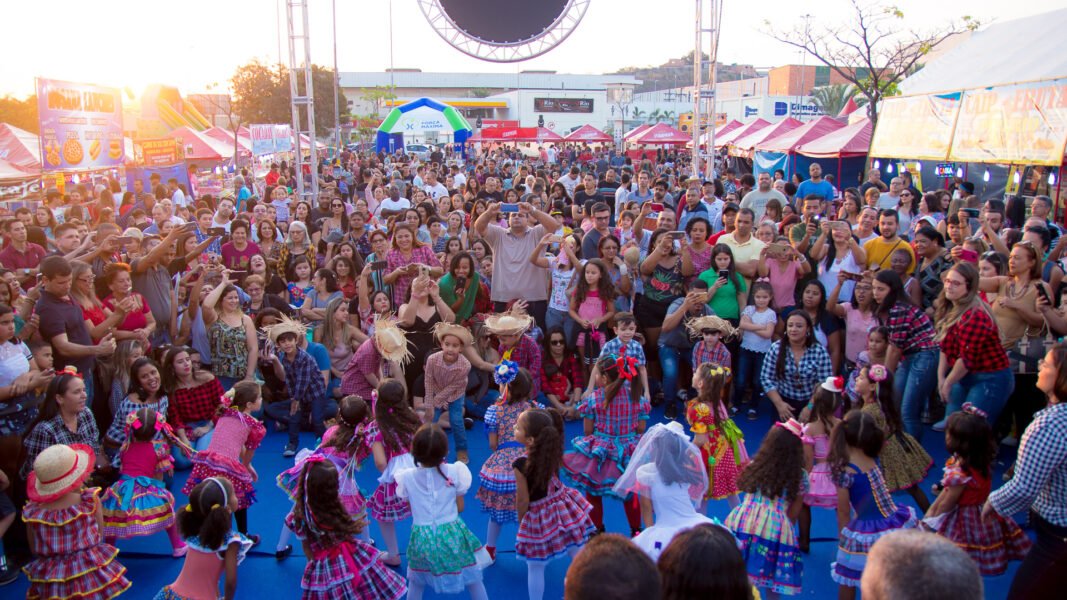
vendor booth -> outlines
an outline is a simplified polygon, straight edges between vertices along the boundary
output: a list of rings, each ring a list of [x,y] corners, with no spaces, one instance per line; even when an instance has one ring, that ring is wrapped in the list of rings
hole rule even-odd
[[[825,116],[820,117],[781,134],[766,138],[755,145],[753,156],[753,172],[757,175],[764,172],[772,173],[779,168],[785,173],[786,179],[790,179],[794,173],[798,172],[796,168],[796,151],[798,147],[844,127],[845,123],[841,120]],[[807,170],[801,170],[800,174],[805,175]]]
[[[424,97],[394,108],[378,127],[376,139],[376,151],[392,152],[405,148],[404,136],[435,132],[448,135],[448,141],[460,145],[465,144],[474,131],[467,121],[455,108],[429,98]]]
[[[564,137],[564,141],[571,142],[600,143],[608,143],[613,141],[612,137],[589,125],[584,125]]]

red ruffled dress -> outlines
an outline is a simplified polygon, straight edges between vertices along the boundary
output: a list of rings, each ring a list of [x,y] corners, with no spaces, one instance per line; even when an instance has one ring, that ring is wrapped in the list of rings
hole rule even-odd
[[[953,510],[936,518],[938,525],[935,531],[944,536],[968,553],[978,566],[982,575],[999,575],[1006,571],[1008,562],[1012,560],[1022,560],[1030,549],[1031,541],[1022,531],[1014,520],[996,515],[991,524],[981,520],[981,510],[991,490],[991,480],[973,468],[963,469],[953,457],[946,464],[941,484],[946,489],[953,486],[965,486]]]
[[[251,474],[241,461],[241,451],[257,449],[266,433],[263,424],[254,418],[235,409],[228,408],[218,420],[210,443],[207,449],[194,455],[192,471],[182,490],[182,494],[189,495],[197,484],[210,477],[223,477],[229,480],[233,486],[238,498],[238,509],[248,508],[255,500],[254,482]]]
[[[106,600],[117,596],[127,590],[131,584],[124,576],[126,569],[115,560],[119,549],[104,542],[95,517],[99,488],[82,489],[80,501],[72,506],[60,509],[47,509],[35,502],[27,502],[23,510],[22,521],[33,525],[32,532],[37,558],[23,569],[27,575],[30,583],[26,598],[30,600],[56,600],[74,598],[89,600]]]
[[[719,415],[715,416],[712,409],[707,403],[695,399],[689,402],[686,414],[686,418],[692,432],[696,434],[702,433],[707,435],[707,442],[700,447],[706,470],[709,476],[709,485],[705,498],[719,500],[738,493],[737,480],[743,467],[748,463],[749,457],[744,446],[743,434],[720,406]]]
[[[569,548],[580,548],[595,533],[596,528],[590,516],[593,507],[582,494],[553,477],[549,483],[547,489],[529,489],[530,504],[520,523],[516,538],[516,555],[521,559],[529,561],[548,561],[567,553]],[[514,464],[514,468],[526,473],[527,457],[519,457]]]
[[[604,390],[598,387],[578,405],[578,410],[583,418],[595,421],[594,434],[573,439],[574,450],[565,454],[563,461],[563,475],[567,483],[580,491],[596,496],[619,497],[611,490],[626,468],[640,437],[637,430],[639,422],[648,419],[651,407],[643,397],[632,402],[630,383],[624,382],[613,401],[605,405]]]

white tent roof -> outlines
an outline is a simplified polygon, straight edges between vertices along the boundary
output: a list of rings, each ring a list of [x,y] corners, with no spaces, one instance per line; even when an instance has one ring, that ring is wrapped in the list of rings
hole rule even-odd
[[[1050,12],[995,24],[974,33],[972,36],[900,83],[900,92],[905,95],[924,94],[1067,77],[1067,57],[1062,44],[1054,43],[1067,29],[1067,8]]]

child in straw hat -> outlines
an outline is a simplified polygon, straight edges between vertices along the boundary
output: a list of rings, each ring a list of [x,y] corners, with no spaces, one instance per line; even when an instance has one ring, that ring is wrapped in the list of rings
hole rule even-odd
[[[432,408],[434,422],[438,418],[443,410],[447,409],[450,426],[456,451],[456,460],[465,464],[469,462],[467,448],[466,431],[463,418],[465,394],[471,363],[463,354],[464,350],[473,343],[473,337],[469,330],[461,325],[441,322],[436,325],[433,330],[436,341],[440,344],[441,350],[432,354],[427,357],[424,372],[424,406]]]
[[[102,517],[98,488],[85,489],[84,483],[92,472],[95,458],[92,448],[79,444],[66,445],[58,444],[47,448],[36,457],[27,484],[28,501],[24,508],[22,518],[26,524],[30,547],[38,558],[24,568],[31,583],[26,598],[83,598],[89,600],[105,600],[118,596],[132,585],[124,576],[126,570],[116,559],[118,549],[104,542],[100,529]]]
[[[370,338],[364,341],[353,355],[342,377],[340,388],[344,395],[356,395],[369,402],[372,394],[386,377],[402,378],[401,365],[410,361],[412,356],[408,348],[408,341],[406,335],[396,324],[391,315],[387,314],[377,319],[374,324],[374,331]],[[389,368],[388,374],[382,371]]]
[[[306,338],[306,330],[302,324],[284,316],[279,322],[264,328],[264,332],[280,351],[279,355],[266,356],[265,360],[273,363],[276,371],[280,367],[284,372],[290,403],[276,402],[266,406],[266,413],[271,419],[288,426],[289,441],[283,452],[284,457],[293,457],[297,451],[301,425],[311,420],[316,435],[321,437],[325,430],[324,421],[336,411],[336,406],[327,407],[326,389],[324,380],[316,362],[308,353],[300,349],[300,341]]]
[[[694,347],[692,357],[692,366],[694,374],[701,364],[710,362],[729,367],[731,363],[731,355],[722,340],[733,338],[738,331],[725,320],[717,316],[709,315],[691,320],[687,326],[691,336],[701,338]]]
[[[507,312],[496,314],[487,317],[485,321],[485,328],[491,334],[495,335],[500,343],[499,350],[502,360],[508,360],[513,362],[519,367],[525,368],[532,374],[540,374],[542,370],[543,353],[541,347],[530,337],[523,334],[534,325],[534,319],[519,308],[514,307]],[[533,379],[533,387],[531,391],[531,398],[537,398],[540,391],[540,377],[536,376]]]

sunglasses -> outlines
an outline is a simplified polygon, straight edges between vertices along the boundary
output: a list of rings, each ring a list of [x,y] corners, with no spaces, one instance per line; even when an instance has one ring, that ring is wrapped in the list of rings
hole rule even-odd
[[[566,341],[558,339],[556,339],[550,341],[550,345],[556,346],[559,345],[564,345]]]

